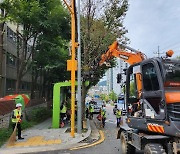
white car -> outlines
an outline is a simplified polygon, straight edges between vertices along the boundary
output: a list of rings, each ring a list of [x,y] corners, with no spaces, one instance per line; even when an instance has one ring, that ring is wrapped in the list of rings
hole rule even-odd
[[[95,99],[91,101],[90,100],[89,105],[93,104],[94,109],[94,113],[96,113],[100,112],[101,107],[102,109],[103,101],[99,99]]]

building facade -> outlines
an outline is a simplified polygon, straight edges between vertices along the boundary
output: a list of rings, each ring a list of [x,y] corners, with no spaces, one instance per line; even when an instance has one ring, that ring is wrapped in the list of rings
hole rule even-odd
[[[119,58],[116,58],[117,63],[116,67],[112,68],[109,69],[106,74],[107,76],[107,86],[108,92],[109,94],[112,90],[113,91],[118,95],[123,93],[123,84],[126,79],[126,75],[125,75],[123,70],[127,68],[128,68],[129,64],[125,62]],[[117,83],[117,75],[118,73],[122,74],[122,79],[121,83]]]
[[[16,85],[17,77],[17,62],[18,58],[17,53],[17,37],[16,32],[17,26],[14,24],[10,23],[6,23],[3,28],[3,32],[2,30],[3,36],[3,41],[1,44],[3,47],[2,55],[1,59],[2,63],[2,66],[0,74],[1,79],[0,88],[1,89],[0,93],[0,97],[11,94],[14,94]],[[32,77],[31,72],[27,73],[23,76],[22,81],[20,85],[19,91],[22,93],[30,94],[31,89]],[[29,44],[27,47],[27,54],[30,53],[31,47]]]

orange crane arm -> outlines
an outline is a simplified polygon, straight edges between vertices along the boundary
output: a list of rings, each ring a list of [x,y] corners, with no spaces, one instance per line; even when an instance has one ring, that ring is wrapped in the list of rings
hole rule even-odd
[[[109,46],[109,48],[106,53],[101,56],[101,61],[99,62],[100,66],[108,60],[114,57],[116,57],[120,58],[131,65],[135,63],[137,63],[143,61],[145,59],[145,55],[139,51],[133,49],[127,46],[123,45],[121,45],[128,49],[132,51],[129,52],[124,50],[119,49],[118,47],[119,45],[117,41],[116,41],[114,42],[113,43],[113,44]]]
[[[126,47],[124,48],[131,50],[129,51],[122,50],[118,48],[119,45],[117,41],[116,41],[114,42],[113,43],[113,44],[109,46],[109,48],[107,52],[101,56],[101,61],[99,62],[100,66],[104,64],[106,61],[114,57],[120,58],[124,61],[130,64],[130,65],[143,61],[145,59],[146,59],[144,54],[139,51],[136,50],[124,45],[120,45],[124,47]],[[142,84],[140,78],[141,78],[141,74],[137,73],[136,76],[137,81],[136,85],[137,84],[138,96],[140,99],[142,88]]]

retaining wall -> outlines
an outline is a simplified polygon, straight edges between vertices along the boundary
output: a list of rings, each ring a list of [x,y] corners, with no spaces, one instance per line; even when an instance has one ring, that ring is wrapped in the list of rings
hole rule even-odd
[[[12,112],[15,108],[15,103],[12,99],[12,101],[0,101],[0,128],[8,128],[9,126],[9,125],[11,118],[11,114]],[[47,102],[44,98],[42,99],[36,99],[30,100],[30,101],[22,113],[23,115],[23,119],[26,119],[26,116],[30,121],[30,117],[31,111],[35,109],[35,108],[44,107],[48,107],[49,102]]]

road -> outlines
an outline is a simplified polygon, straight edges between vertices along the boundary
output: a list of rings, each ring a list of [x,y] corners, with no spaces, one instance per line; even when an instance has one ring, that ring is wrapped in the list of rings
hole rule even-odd
[[[113,113],[113,106],[109,105],[106,106],[107,114],[107,118],[105,128],[98,128],[100,129],[104,132],[105,138],[104,142],[103,142],[100,144],[96,145],[92,147],[76,150],[71,151],[67,150],[57,152],[56,154],[64,153],[69,154],[121,154],[120,145],[120,140],[117,140],[116,137],[118,129],[117,127],[116,129],[116,118],[114,114]],[[96,115],[94,115],[94,120],[96,120]]]
[[[103,130],[105,137],[105,141],[102,143],[98,145],[88,148],[84,149],[76,150],[69,152],[72,154],[104,154],[120,154],[120,140],[117,140],[116,137],[118,129],[117,127],[116,129],[116,118],[114,114],[113,113],[113,107],[109,105],[106,106],[107,114],[107,118],[105,128],[101,129],[102,130]],[[95,115],[94,117],[96,117]]]
[[[107,105],[106,108],[107,114],[107,118],[105,128],[100,128],[100,126],[98,121],[96,118],[97,115],[94,115],[94,121],[96,122],[97,126],[97,128],[101,129],[104,133],[105,137],[105,140],[101,143],[91,147],[82,149],[74,150],[67,150],[53,151],[41,152],[43,153],[39,152],[38,154],[121,154],[120,145],[120,140],[117,140],[116,137],[118,129],[116,126],[116,117],[113,113],[113,106],[109,105]]]
[[[81,149],[73,150],[60,150],[55,151],[38,153],[39,154],[122,154],[121,151],[120,142],[121,141],[116,139],[117,135],[118,128],[116,126],[116,117],[113,113],[113,106],[109,105],[107,105],[106,108],[107,114],[107,118],[105,128],[100,128],[99,125],[97,125],[97,128],[102,130],[103,131],[105,136],[105,140],[101,143],[91,147]],[[97,115],[94,115],[94,121],[98,124],[98,122],[96,118]],[[137,154],[141,154],[144,152],[140,151],[136,151]]]

